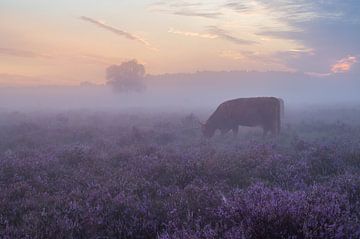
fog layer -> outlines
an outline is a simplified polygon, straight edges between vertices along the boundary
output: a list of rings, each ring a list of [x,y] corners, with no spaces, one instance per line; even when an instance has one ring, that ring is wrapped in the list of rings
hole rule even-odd
[[[169,109],[173,111],[201,108],[207,108],[212,109],[224,100],[241,97],[272,96],[283,98],[288,105],[345,104],[357,104],[360,100],[358,92],[360,84],[356,79],[356,73],[350,74],[337,74],[326,77],[317,77],[299,73],[273,72],[199,72],[191,74],[180,74],[148,75],[143,78],[147,90],[136,92],[119,92],[109,85],[102,85],[84,84],[80,86],[63,86],[29,87],[23,88],[15,87],[0,88],[0,108],[5,109],[32,110],[53,109],[74,109],[78,108],[95,109],[128,109],[138,108],[151,110],[158,109]]]

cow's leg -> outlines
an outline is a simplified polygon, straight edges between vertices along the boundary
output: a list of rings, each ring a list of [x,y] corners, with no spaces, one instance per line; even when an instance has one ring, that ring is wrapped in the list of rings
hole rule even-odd
[[[279,128],[279,126],[276,121],[273,126],[270,131],[271,131],[271,135],[275,137],[279,135],[280,131]]]
[[[237,137],[238,133],[238,126],[236,126],[232,128],[234,138],[235,137]]]
[[[278,136],[280,132],[280,128],[279,121],[275,120],[271,129],[271,132],[273,136]]]
[[[265,138],[266,137],[269,130],[268,127],[264,126],[263,127],[263,138]]]
[[[275,129],[276,130],[271,130],[271,135],[274,137],[278,137],[280,135],[279,131]]]
[[[221,132],[222,137],[223,136],[230,130],[226,129],[222,129],[220,130]]]

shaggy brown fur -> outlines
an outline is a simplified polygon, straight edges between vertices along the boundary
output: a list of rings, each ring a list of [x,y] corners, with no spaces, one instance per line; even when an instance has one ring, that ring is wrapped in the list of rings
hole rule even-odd
[[[269,131],[274,135],[278,135],[280,131],[280,119],[281,103],[279,99],[274,97],[257,97],[255,98],[240,98],[227,101],[219,105],[215,112],[211,115],[205,124],[203,124],[202,129],[204,136],[208,137],[212,137],[216,130],[220,130],[223,135],[232,129],[235,136],[238,132],[238,126],[247,126],[252,127],[259,126],[263,128],[264,137]]]

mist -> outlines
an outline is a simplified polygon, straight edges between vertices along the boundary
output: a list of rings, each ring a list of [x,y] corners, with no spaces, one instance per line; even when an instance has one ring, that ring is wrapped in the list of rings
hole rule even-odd
[[[82,84],[78,86],[54,86],[20,87],[0,87],[0,100],[2,109],[13,110],[64,110],[73,109],[110,110],[125,110],[133,109],[142,110],[189,111],[199,109],[212,109],[225,100],[244,97],[273,96],[281,98],[286,102],[287,106],[306,107],[311,105],[338,106],[352,106],[360,104],[360,96],[358,92],[360,84],[355,78],[355,74],[346,75],[338,74],[325,77],[315,77],[301,73],[279,72],[246,72],[242,71],[222,72],[204,72],[156,75],[147,75],[140,81],[128,83],[124,86],[126,90],[118,90],[119,86],[114,88],[111,84],[103,85],[89,84]]]
[[[169,0],[107,1],[91,0],[54,1],[26,0],[0,0],[0,239],[24,238],[155,239],[271,239],[275,238],[328,239],[360,238],[360,0],[333,0],[329,1],[297,0]]]

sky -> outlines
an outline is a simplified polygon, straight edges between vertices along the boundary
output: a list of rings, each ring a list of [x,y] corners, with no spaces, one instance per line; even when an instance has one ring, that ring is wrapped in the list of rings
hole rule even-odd
[[[49,85],[76,85],[85,81],[104,85],[106,67],[134,59],[144,65],[148,74],[187,73],[202,71],[273,71],[301,73],[314,77],[323,78],[341,75],[342,79],[359,71],[360,43],[360,0],[249,0],[206,0],[202,1],[170,0],[165,1],[153,0],[134,0],[128,1],[106,0],[0,0],[0,86]]]

